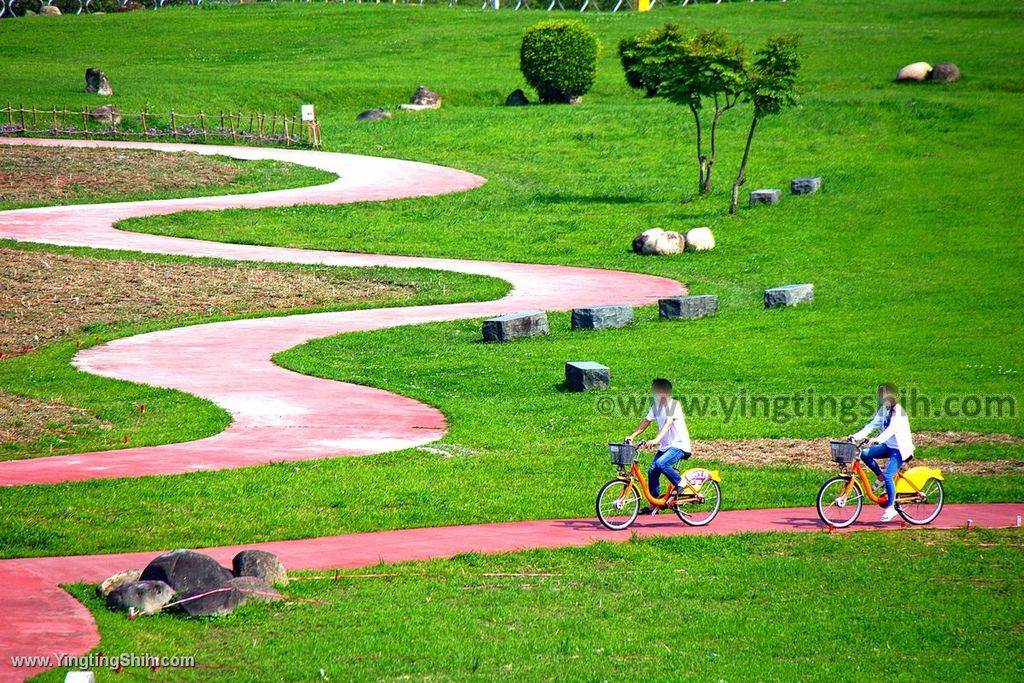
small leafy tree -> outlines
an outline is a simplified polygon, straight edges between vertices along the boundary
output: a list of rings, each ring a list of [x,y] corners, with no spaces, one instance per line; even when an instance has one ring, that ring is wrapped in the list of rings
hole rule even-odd
[[[660,28],[656,27],[644,33],[622,40],[619,45],[619,54],[628,85],[633,88],[643,90],[648,98],[658,94],[659,87],[666,78],[668,65],[675,57],[687,39],[685,32],[677,25],[669,23]]]
[[[693,115],[696,126],[696,150],[699,167],[699,190],[702,195],[711,192],[713,171],[717,156],[717,136],[719,121],[724,113],[736,106],[748,85],[747,53],[743,45],[719,30],[702,30],[672,49],[672,55],[664,65],[664,80],[658,87],[657,94],[676,103],[688,106]],[[701,114],[706,101],[714,108],[711,120],[708,150],[705,154]]]
[[[797,75],[800,67],[799,36],[790,35],[773,38],[756,53],[752,72],[745,90],[745,97],[753,104],[753,113],[739,170],[733,183],[730,213],[735,213],[738,203],[739,188],[746,182],[746,171],[752,142],[758,122],[765,116],[778,114],[784,108],[793,104],[796,100],[796,87]]]
[[[600,44],[596,34],[579,20],[552,20],[538,23],[530,27],[524,32],[520,52],[520,68],[527,82],[537,91],[539,100],[544,103],[575,102],[590,89],[595,81]]]

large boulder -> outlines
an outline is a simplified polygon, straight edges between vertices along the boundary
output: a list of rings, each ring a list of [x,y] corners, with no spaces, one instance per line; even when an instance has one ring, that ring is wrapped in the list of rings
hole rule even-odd
[[[529,101],[525,93],[522,89],[516,89],[508,95],[505,101],[505,106],[525,106],[529,104]]]
[[[956,64],[949,62],[940,62],[935,64],[928,76],[929,80],[939,83],[951,83],[960,80],[960,71]]]
[[[39,10],[38,15],[61,15],[62,13],[58,7],[50,5],[43,5]]]
[[[140,580],[122,584],[107,595],[106,603],[109,608],[127,611],[132,610],[149,613],[159,610],[169,602],[175,593],[174,589],[165,582],[156,580]]]
[[[97,586],[97,594],[102,597],[106,597],[113,591],[122,585],[137,581],[141,578],[141,570],[133,569],[115,573],[106,579]]]
[[[915,82],[923,81],[927,79],[932,69],[931,65],[926,62],[916,62],[905,66],[899,70],[896,79],[897,82]]]
[[[703,251],[712,250],[715,246],[715,240],[711,229],[707,227],[698,227],[687,231],[684,238],[686,251]]]
[[[85,74],[85,79],[86,83],[85,92],[90,93],[95,93],[104,96],[109,96],[113,94],[111,85],[105,73],[99,69],[93,68],[87,68]]]
[[[116,106],[112,104],[107,104],[92,109],[89,113],[89,117],[96,122],[112,127],[121,123],[122,118]]]
[[[229,614],[246,599],[246,592],[226,582],[221,585],[213,588],[190,591],[185,593],[179,597],[180,607],[190,616],[223,616]]]
[[[189,550],[178,549],[161,555],[154,559],[142,572],[141,579],[162,581],[168,584],[178,593],[186,593],[205,590],[224,585],[233,577],[232,573],[223,567],[211,557]]]
[[[391,111],[385,108],[373,108],[361,112],[356,116],[356,120],[361,121],[374,121],[391,119],[393,115]]]
[[[288,580],[285,568],[276,555],[262,550],[251,549],[241,551],[232,560],[232,570],[235,577],[254,577],[262,580],[268,585],[286,585]]]
[[[636,236],[632,242],[632,248],[634,252],[646,255],[659,255],[676,254],[682,252],[685,246],[685,241],[682,235],[675,231],[666,231],[661,228],[652,228]]]

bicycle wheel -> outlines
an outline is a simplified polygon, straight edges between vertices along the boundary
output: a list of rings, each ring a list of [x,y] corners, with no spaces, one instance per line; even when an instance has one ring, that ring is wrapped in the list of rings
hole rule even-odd
[[[639,492],[631,480],[613,479],[604,484],[598,493],[595,505],[598,518],[602,525],[611,530],[622,530],[628,528],[638,516],[640,504]]]
[[[863,507],[863,493],[858,482],[854,480],[847,493],[844,497],[843,493],[850,481],[849,477],[837,476],[827,481],[821,488],[817,496],[816,505],[818,515],[824,524],[837,528],[846,528],[856,521]]]
[[[684,504],[677,505],[675,509],[677,516],[686,524],[692,526],[703,526],[709,524],[719,512],[721,501],[720,483],[709,478],[700,489],[700,493],[703,500],[699,502],[688,502]]]
[[[929,478],[913,498],[897,503],[896,508],[899,515],[910,524],[923,525],[931,523],[940,514],[944,501],[944,493],[941,480]]]

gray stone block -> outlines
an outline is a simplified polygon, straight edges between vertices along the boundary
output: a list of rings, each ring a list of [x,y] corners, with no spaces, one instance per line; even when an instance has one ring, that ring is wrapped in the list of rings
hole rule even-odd
[[[807,177],[805,178],[796,178],[791,181],[791,190],[793,194],[800,195],[807,195],[816,193],[821,187],[822,181],[821,177]]]
[[[717,295],[691,295],[685,296],[673,297],[659,300],[659,314],[662,319],[691,319],[714,315],[717,311]]]
[[[749,197],[749,202],[750,206],[762,204],[769,204],[773,205],[779,203],[781,198],[781,190],[777,189],[760,189],[751,191]]]
[[[483,321],[482,331],[484,341],[492,341],[503,342],[518,338],[549,334],[549,329],[546,313],[539,311],[528,311],[509,314]]]
[[[565,366],[565,386],[570,391],[584,391],[592,389],[603,389],[608,387],[610,383],[610,368],[594,362],[581,361],[577,362],[567,362]]]
[[[764,304],[765,308],[771,308],[787,306],[794,306],[803,303],[810,303],[814,301],[814,285],[809,284],[795,284],[766,289],[764,292]]]
[[[604,329],[624,327],[634,321],[634,311],[632,307],[627,305],[605,305],[592,307],[572,309],[572,329]]]

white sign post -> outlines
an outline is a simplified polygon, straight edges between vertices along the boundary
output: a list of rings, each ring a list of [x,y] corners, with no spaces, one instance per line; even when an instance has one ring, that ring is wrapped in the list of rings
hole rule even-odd
[[[302,121],[307,122],[311,122],[315,121],[315,112],[314,105],[310,104],[305,104],[301,106],[301,117]]]

